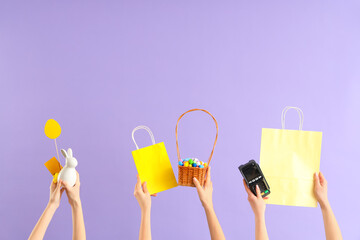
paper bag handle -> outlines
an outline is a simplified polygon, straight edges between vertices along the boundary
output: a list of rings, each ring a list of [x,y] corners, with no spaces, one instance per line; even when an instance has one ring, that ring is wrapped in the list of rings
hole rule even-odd
[[[180,161],[181,160],[179,148],[178,141],[178,125],[181,118],[186,114],[190,112],[197,111],[202,111],[210,115],[213,119],[215,123],[216,127],[216,135],[213,147],[208,161],[208,166],[210,163],[211,159],[213,155],[214,149],[217,142],[218,134],[218,124],[215,118],[211,113],[206,110],[202,109],[191,109],[182,114],[177,121],[175,132],[176,138],[176,144],[178,160]]]
[[[146,130],[149,134],[151,138],[151,140],[153,145],[155,144],[155,140],[152,132],[147,126],[141,125],[136,127],[135,127],[132,132],[132,138],[135,145],[138,150],[139,148],[135,140],[134,135],[134,134],[137,130],[142,129]]]
[[[299,108],[297,107],[287,106],[283,109],[281,119],[282,129],[285,129],[285,118],[287,111],[291,109],[295,109],[298,113],[300,121],[299,124],[299,130],[302,130],[304,120],[304,116],[303,111]]]

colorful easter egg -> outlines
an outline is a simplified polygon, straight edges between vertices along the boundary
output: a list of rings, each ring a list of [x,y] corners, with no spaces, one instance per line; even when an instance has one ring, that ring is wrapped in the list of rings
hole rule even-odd
[[[192,164],[193,167],[197,167],[197,164],[195,163]]]
[[[189,165],[190,164],[186,161],[185,163],[184,161],[184,167],[188,167]]]
[[[179,161],[179,165],[182,166],[184,165],[182,161]]]
[[[204,166],[203,165],[199,165],[199,168],[204,168]]]

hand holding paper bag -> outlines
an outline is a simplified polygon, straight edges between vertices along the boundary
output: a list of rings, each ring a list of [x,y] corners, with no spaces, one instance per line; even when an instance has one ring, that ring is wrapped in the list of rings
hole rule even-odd
[[[287,107],[283,110],[282,117],[282,125],[283,129],[271,129],[263,128],[262,132],[260,161],[260,165],[272,190],[271,198],[266,202],[272,204],[298,206],[313,207],[317,207],[317,202],[313,192],[313,176],[314,172],[319,172],[322,136],[322,132],[306,131],[302,131],[303,119],[303,113],[299,108],[293,107]],[[290,109],[296,109],[300,118],[299,130],[285,130],[285,118],[286,112]]]
[[[132,153],[137,170],[142,183],[146,181],[147,183],[147,188],[150,194],[161,192],[177,186],[177,183],[175,177],[165,146],[163,142],[155,144],[155,140],[153,135],[151,131],[148,127],[144,126],[137,126],[132,132],[132,138],[138,150],[132,151]],[[143,148],[139,149],[134,138],[134,132],[140,129],[147,130],[150,135],[153,145]]]

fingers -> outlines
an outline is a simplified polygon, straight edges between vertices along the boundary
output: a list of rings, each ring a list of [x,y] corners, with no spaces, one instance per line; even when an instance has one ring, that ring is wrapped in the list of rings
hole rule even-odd
[[[141,189],[141,181],[139,175],[137,175],[137,182],[135,186],[135,190],[137,190]]]
[[[249,196],[253,195],[253,194],[248,187],[244,179],[243,180],[244,187],[246,191]]]
[[[61,182],[59,181],[55,184],[54,185],[56,186],[52,186],[52,193],[55,194],[59,194],[60,192]]]
[[[320,186],[319,177],[316,171],[314,174],[314,185],[316,186]]]
[[[157,193],[155,193],[150,196],[156,197],[157,195]]]
[[[200,183],[196,178],[195,176],[193,179],[194,184],[196,188],[200,199],[201,199],[200,196],[200,195],[204,190]]]
[[[61,179],[61,184],[63,185],[66,190],[71,190],[72,187],[65,181],[62,181]]]
[[[198,181],[194,176],[193,181],[198,191],[201,189],[201,185],[199,181]]]
[[[319,181],[322,186],[327,183],[327,182],[323,174],[321,173],[323,172],[319,172]]]
[[[258,199],[263,197],[261,197],[261,192],[259,187],[260,186],[256,185],[256,196]]]
[[[57,185],[55,184],[57,183],[55,183],[52,181],[51,180],[50,191],[53,192]]]
[[[62,188],[60,191],[60,198],[62,195],[65,190],[65,188]]]
[[[145,181],[142,186],[144,193],[148,194],[149,192],[147,188],[147,182]]]
[[[59,180],[56,185],[56,191],[60,190],[62,184],[62,180]]]
[[[80,179],[79,174],[76,170],[76,174],[77,176],[75,185],[80,185]]]

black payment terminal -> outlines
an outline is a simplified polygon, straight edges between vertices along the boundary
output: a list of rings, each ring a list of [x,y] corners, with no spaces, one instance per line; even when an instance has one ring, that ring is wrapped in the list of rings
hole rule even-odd
[[[256,195],[256,185],[258,185],[260,189],[261,195],[263,198],[270,194],[270,188],[261,170],[259,165],[253,160],[251,160],[247,163],[239,166],[239,169],[247,185],[254,195]]]

